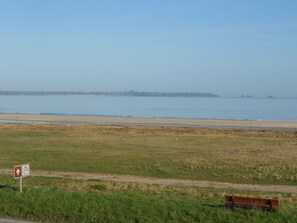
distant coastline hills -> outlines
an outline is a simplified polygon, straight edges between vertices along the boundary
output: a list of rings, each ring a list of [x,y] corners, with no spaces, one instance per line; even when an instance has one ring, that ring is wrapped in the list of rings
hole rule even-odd
[[[219,97],[221,96],[215,94],[209,93],[185,92],[149,92],[127,91],[113,91],[109,92],[105,91],[87,91],[89,92],[81,91],[0,91],[0,96],[127,96],[134,97],[132,96],[151,97]]]

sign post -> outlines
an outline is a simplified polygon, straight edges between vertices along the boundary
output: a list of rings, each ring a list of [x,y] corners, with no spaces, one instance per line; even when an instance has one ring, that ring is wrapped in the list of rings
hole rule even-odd
[[[30,174],[30,165],[28,164],[24,164],[22,165],[14,166],[14,179],[20,179],[20,192],[22,192],[22,178],[25,177],[29,176]]]
[[[22,178],[20,178],[20,193],[22,193]]]

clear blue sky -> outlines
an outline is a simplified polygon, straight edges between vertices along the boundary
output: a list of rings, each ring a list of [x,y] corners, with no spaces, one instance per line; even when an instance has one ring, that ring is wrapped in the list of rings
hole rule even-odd
[[[134,90],[138,91],[191,92],[210,92],[225,96],[238,96],[245,94],[265,97],[269,95],[284,97],[297,97],[297,0],[291,0],[160,0],[120,0],[116,1],[108,0],[103,1],[97,0],[0,0],[0,90],[50,90],[119,91]]]

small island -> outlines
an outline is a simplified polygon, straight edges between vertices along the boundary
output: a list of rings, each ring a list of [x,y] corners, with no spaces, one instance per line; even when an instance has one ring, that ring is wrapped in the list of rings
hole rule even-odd
[[[253,98],[253,96],[249,95],[241,95],[241,98]]]

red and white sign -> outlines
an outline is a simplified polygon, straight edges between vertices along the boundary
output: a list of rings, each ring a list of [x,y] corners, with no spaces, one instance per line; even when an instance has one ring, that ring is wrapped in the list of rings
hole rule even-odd
[[[14,179],[17,179],[29,176],[30,174],[30,168],[29,164],[26,164],[22,165],[14,166]]]

